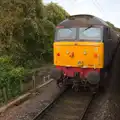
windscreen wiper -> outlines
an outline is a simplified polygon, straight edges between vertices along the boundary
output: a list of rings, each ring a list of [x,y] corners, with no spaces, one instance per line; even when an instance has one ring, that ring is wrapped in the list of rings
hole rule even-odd
[[[92,25],[88,26],[85,30],[84,28],[83,32],[92,27]]]

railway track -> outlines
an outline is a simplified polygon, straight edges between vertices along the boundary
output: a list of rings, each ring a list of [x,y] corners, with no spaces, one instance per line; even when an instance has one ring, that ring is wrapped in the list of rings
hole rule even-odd
[[[93,97],[94,96],[89,93],[85,92],[77,92],[79,93],[74,92],[70,89],[66,90],[58,96],[57,97],[54,101],[50,104],[41,112],[32,120],[83,120],[87,110],[93,98]]]

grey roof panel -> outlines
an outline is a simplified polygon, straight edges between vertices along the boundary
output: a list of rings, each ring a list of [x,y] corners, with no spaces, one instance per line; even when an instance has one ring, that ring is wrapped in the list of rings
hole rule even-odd
[[[59,25],[65,25],[69,26],[69,25],[71,26],[74,25],[72,26],[76,25],[74,26],[78,25],[76,26],[85,25],[98,25],[109,26],[105,21],[95,16],[86,14],[82,14],[78,15],[73,15],[71,16],[67,19],[61,22]]]

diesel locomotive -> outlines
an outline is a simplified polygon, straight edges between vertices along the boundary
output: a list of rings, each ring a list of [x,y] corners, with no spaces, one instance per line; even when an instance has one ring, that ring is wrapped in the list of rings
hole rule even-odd
[[[105,72],[108,72],[112,63],[117,48],[119,43],[119,38],[117,35],[116,31],[115,31],[103,20],[95,16],[86,14],[83,14],[79,15],[73,15],[61,22],[56,26],[55,37],[53,45],[53,49],[54,63],[55,67],[51,72],[51,77],[55,79],[57,83],[58,86],[63,85],[68,85],[70,84],[74,90],[79,90],[81,85],[85,88],[91,88],[88,90],[95,91],[99,88],[99,87],[101,79],[103,79],[104,78],[100,76],[103,76]]]

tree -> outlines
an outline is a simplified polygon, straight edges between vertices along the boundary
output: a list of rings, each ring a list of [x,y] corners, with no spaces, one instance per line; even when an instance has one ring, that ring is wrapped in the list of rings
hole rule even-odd
[[[55,3],[52,2],[48,4],[47,3],[46,8],[48,20],[52,21],[55,25],[56,25],[63,20],[69,16],[69,15],[62,7]]]
[[[25,66],[27,65],[30,66],[34,64],[33,60],[34,62],[40,63],[44,61],[48,62],[53,57],[49,57],[52,55],[52,46],[54,33],[55,27],[59,22],[65,19],[68,14],[64,9],[56,4],[52,3],[49,4],[45,6],[42,1],[43,0],[1,0],[0,3],[0,42],[1,46],[0,48],[1,52],[0,52],[2,56],[3,53],[12,57],[15,62],[16,65],[20,65]]]
[[[111,23],[108,21],[106,22],[110,27],[115,28],[115,26]]]
[[[115,31],[120,32],[120,28],[115,27],[114,24],[111,23],[107,21],[107,24],[115,30]]]

